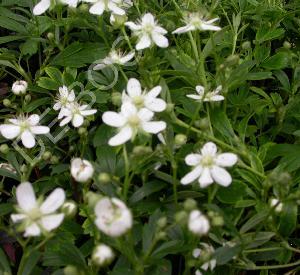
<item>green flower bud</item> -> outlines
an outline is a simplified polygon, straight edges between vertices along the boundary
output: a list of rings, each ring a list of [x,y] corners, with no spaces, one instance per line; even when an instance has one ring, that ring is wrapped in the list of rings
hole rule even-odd
[[[186,212],[184,211],[180,211],[176,213],[175,216],[175,221],[179,224],[183,225],[187,223],[188,216]]]
[[[62,211],[65,215],[66,216],[70,218],[74,217],[77,211],[77,207],[76,203],[70,200],[71,201],[66,201],[63,205],[61,209]]]
[[[28,167],[24,164],[22,166],[21,164],[20,170],[22,173],[26,173],[28,171]]]
[[[246,50],[251,49],[251,42],[250,41],[246,41],[242,43],[242,49]]]
[[[152,151],[151,147],[147,146],[138,145],[140,146],[135,146],[133,149],[133,155],[136,156],[141,156],[152,153]]]
[[[167,224],[167,218],[165,217],[161,217],[157,222],[157,226],[160,228],[164,228]]]
[[[90,208],[94,209],[94,208],[97,203],[102,197],[102,196],[98,194],[91,191],[90,191],[85,194],[85,201],[87,201]]]
[[[122,103],[122,94],[118,92],[113,92],[111,97],[112,103],[112,104],[116,106],[120,106]]]
[[[201,119],[194,122],[196,123],[194,123],[196,127],[202,130],[206,130],[209,129],[210,123],[209,124],[209,119],[207,118],[203,118]]]
[[[27,94],[24,99],[25,103],[29,103],[31,100],[31,95],[29,94]]]
[[[223,226],[224,224],[224,220],[222,216],[215,216],[212,220],[212,222],[211,220],[213,226]]]
[[[287,41],[284,41],[283,46],[285,49],[290,49],[291,47],[291,43]]]
[[[166,238],[167,236],[166,232],[159,232],[156,237],[158,238],[156,239],[162,240]]]
[[[171,112],[174,110],[174,104],[170,103],[167,104],[166,112],[170,113]]]
[[[52,154],[50,151],[45,151],[43,155],[42,156],[43,160],[47,161],[48,160],[51,158]]]
[[[100,173],[98,177],[99,182],[101,183],[105,183],[105,184],[110,182],[111,180],[111,178],[109,174],[107,173]]]
[[[55,38],[54,33],[50,32],[48,34],[47,32],[47,37],[49,40],[53,40]]]
[[[127,14],[123,15],[112,14],[110,18],[110,22],[111,24],[114,28],[118,28],[124,25],[125,22],[127,22],[127,18],[128,19],[126,15]]]
[[[59,158],[56,156],[52,156],[50,159],[51,164],[58,164],[59,162]]]
[[[6,144],[1,144],[0,148],[0,152],[4,154],[7,154],[9,151],[9,146]]]
[[[190,199],[185,200],[184,205],[184,209],[187,211],[191,211],[197,208],[197,203],[194,199],[188,198]]]
[[[69,265],[65,267],[64,270],[64,275],[80,275],[80,273],[76,267],[71,265]]]
[[[86,135],[87,133],[87,129],[83,127],[80,127],[78,130],[78,134],[81,135]]]
[[[187,140],[187,136],[183,134],[177,134],[175,137],[175,145],[180,146],[184,145],[185,143],[186,145]]]
[[[225,62],[226,66],[233,66],[238,64],[239,62],[239,56],[237,55],[231,55],[227,57]]]
[[[10,107],[11,105],[11,101],[8,99],[4,99],[3,101],[3,105],[6,107]]]

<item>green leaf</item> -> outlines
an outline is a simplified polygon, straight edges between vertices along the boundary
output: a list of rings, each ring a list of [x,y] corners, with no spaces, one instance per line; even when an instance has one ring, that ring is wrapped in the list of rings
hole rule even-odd
[[[269,214],[269,212],[268,210],[264,210],[260,212],[251,217],[245,224],[241,227],[240,232],[242,234],[257,226],[259,224],[265,221]]]
[[[232,184],[228,187],[220,187],[217,192],[217,196],[218,200],[224,203],[230,204],[234,204],[239,200],[240,200],[247,194],[246,189],[247,189],[247,185],[240,181],[234,180],[233,180]]]
[[[4,272],[3,275],[5,274],[9,275],[13,273],[12,272],[10,266],[10,265],[5,254],[1,248],[0,249],[0,271],[3,271]]]
[[[1,204],[0,205],[0,216],[2,216],[6,215],[10,213],[14,210],[13,204],[11,203],[3,203]]]
[[[60,86],[60,84],[50,78],[46,77],[40,77],[37,82],[38,86],[44,88],[48,90],[58,90],[58,89]]]
[[[256,34],[256,40],[260,43],[271,40],[273,40],[283,35],[285,31],[283,28],[280,28],[272,30],[267,26],[263,27],[258,28],[258,30]]]
[[[17,33],[21,33],[26,34],[27,32],[27,31],[23,24],[19,23],[18,22],[14,20],[4,16],[0,16],[0,27],[2,27],[2,28],[17,32]]]
[[[59,69],[58,69],[54,67],[47,67],[46,66],[45,71],[49,77],[57,83],[61,85],[63,84],[63,76]]]
[[[25,41],[26,42],[22,44],[21,43],[20,48],[22,55],[28,55],[30,56],[36,54],[38,50],[38,46],[39,42],[35,39],[29,39]]]
[[[225,245],[226,246],[221,247],[217,249],[216,250],[213,257],[216,259],[218,265],[223,265],[227,263],[228,262],[241,251],[241,246],[237,245],[233,247]]]
[[[292,202],[288,202],[283,204],[283,209],[280,216],[280,220],[279,231],[282,235],[286,236],[290,236],[292,232],[296,229],[297,223],[297,219],[298,207],[296,203]]]
[[[45,107],[46,106],[51,103],[51,98],[47,97],[46,98],[42,98],[35,100],[31,102],[27,105],[25,107],[25,111],[29,113],[37,109],[38,107],[43,106]]]
[[[180,240],[173,240],[164,243],[160,246],[152,253],[151,258],[158,259],[160,259],[166,256],[166,255],[175,254],[176,254],[185,250],[187,248],[184,246],[184,242]]]
[[[38,262],[41,255],[41,253],[37,251],[32,251],[34,250],[28,251],[27,249],[23,255],[18,271],[17,275],[31,275],[32,272],[35,266]]]
[[[289,58],[286,52],[280,52],[276,54],[265,60],[261,65],[263,67],[267,69],[274,70],[278,70],[284,68],[288,65]]]

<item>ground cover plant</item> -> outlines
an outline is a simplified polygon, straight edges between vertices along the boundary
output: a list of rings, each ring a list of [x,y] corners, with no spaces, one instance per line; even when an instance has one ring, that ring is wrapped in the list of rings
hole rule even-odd
[[[300,1],[266,0],[169,0],[163,1],[147,0],[2,0],[0,4],[0,181],[0,275],[55,274],[78,275],[177,274],[300,274],[300,246],[298,216],[300,172],[300,65],[299,61]]]

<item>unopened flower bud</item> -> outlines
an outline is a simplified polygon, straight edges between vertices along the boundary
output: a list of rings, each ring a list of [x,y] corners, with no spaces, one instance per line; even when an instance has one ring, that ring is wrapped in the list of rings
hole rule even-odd
[[[167,218],[165,217],[161,217],[157,222],[158,227],[163,228],[167,225]]]
[[[285,49],[290,49],[291,47],[291,43],[287,41],[284,41],[283,46]]]
[[[29,94],[27,94],[24,99],[25,103],[29,103],[31,100],[31,95]]]
[[[47,37],[49,40],[53,40],[54,38],[55,37],[53,32],[49,32],[48,34],[47,32]]]
[[[47,161],[48,160],[51,158],[52,154],[50,151],[45,151],[42,156],[43,160]]]
[[[202,130],[206,130],[209,129],[209,119],[205,117],[206,118],[203,118],[199,120],[195,121],[195,126],[200,129]]]
[[[197,202],[193,199],[189,198],[190,199],[185,200],[184,204],[184,208],[186,211],[190,211],[194,210],[197,206]]]
[[[101,173],[98,175],[98,179],[100,183],[105,183],[105,184],[110,182],[111,180],[111,178],[109,174],[107,173]]]
[[[146,146],[138,145],[140,146],[135,146],[133,149],[133,153],[135,156],[139,156],[146,155],[152,153],[152,151],[151,147],[147,146]]]
[[[107,264],[111,263],[114,257],[114,254],[111,248],[108,246],[104,244],[99,244],[101,245],[97,245],[92,255],[92,259],[93,263],[99,266],[107,265]]]
[[[52,156],[50,159],[51,164],[58,164],[59,162],[59,158],[56,156]]]
[[[71,165],[71,172],[72,176],[77,182],[81,182],[83,183],[89,181],[92,177],[94,173],[94,169],[92,164],[87,160],[78,158],[76,158],[72,160]]]
[[[166,108],[166,112],[170,113],[171,112],[174,110],[174,104],[170,103],[168,103]]]
[[[175,221],[179,224],[183,225],[186,224],[188,217],[187,213],[184,211],[180,211],[176,213],[175,216]]]
[[[167,235],[166,232],[159,232],[157,235],[157,239],[161,240],[166,238]]]
[[[85,195],[85,201],[87,201],[90,208],[94,209],[94,208],[97,203],[102,197],[102,196],[98,194],[91,191],[88,191]]]
[[[183,134],[177,134],[175,137],[175,145],[180,146],[184,145],[185,143],[186,145],[187,140],[187,136]]]
[[[199,236],[207,234],[210,228],[210,225],[208,219],[198,210],[193,210],[190,214],[189,216],[188,227],[190,231],[196,235],[200,235]]]
[[[227,57],[225,62],[226,64],[226,66],[233,66],[238,64],[239,62],[239,56],[237,55],[231,55]]]
[[[7,154],[9,151],[9,146],[6,144],[1,144],[0,148],[0,152],[4,154]]]
[[[4,99],[3,101],[3,105],[6,107],[10,107],[11,105],[11,101],[8,99]]]
[[[28,167],[24,164],[22,166],[21,164],[20,170],[22,173],[26,173],[28,171]]]
[[[77,206],[75,202],[71,201],[66,201],[63,205],[61,209],[62,211],[65,215],[66,216],[70,218],[74,217],[77,211]]]
[[[113,105],[118,106],[120,106],[122,103],[122,97],[121,93],[117,92],[113,92],[111,98]]]
[[[216,215],[218,216],[215,216],[212,220],[212,222],[211,220],[213,226],[223,226],[224,224],[224,220],[222,216]]]
[[[87,134],[87,129],[83,127],[80,127],[78,130],[78,134],[82,136],[83,135]]]
[[[113,14],[113,12],[110,17],[110,22],[113,27],[118,28],[122,26],[126,22],[128,18],[127,18],[126,14],[122,15]]]
[[[242,43],[242,49],[246,50],[251,49],[251,42],[250,41],[246,41]]]
[[[26,93],[28,87],[28,83],[26,81],[22,80],[18,81],[17,81],[13,83],[12,88],[12,92],[16,95],[22,95]]]

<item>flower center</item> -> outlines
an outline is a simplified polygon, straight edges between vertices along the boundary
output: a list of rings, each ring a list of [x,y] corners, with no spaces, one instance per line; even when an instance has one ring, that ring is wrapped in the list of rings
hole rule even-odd
[[[39,219],[40,219],[40,218],[42,215],[42,213],[41,213],[39,208],[34,208],[30,210],[31,211],[27,213],[28,217],[33,221],[35,221]]]
[[[133,99],[134,104],[138,107],[140,108],[144,106],[144,97],[142,96],[135,96]]]
[[[144,29],[145,32],[149,34],[152,33],[154,27],[152,26],[154,25],[147,23],[149,24],[145,24],[143,29]]]
[[[22,132],[29,128],[29,125],[27,121],[24,121],[20,123],[20,128],[21,132]]]
[[[131,126],[135,127],[139,125],[140,124],[140,120],[138,116],[137,115],[133,115],[128,118],[128,122]]]
[[[211,155],[208,155],[204,156],[201,160],[201,162],[202,166],[209,167],[213,165],[214,163],[214,159]]]

